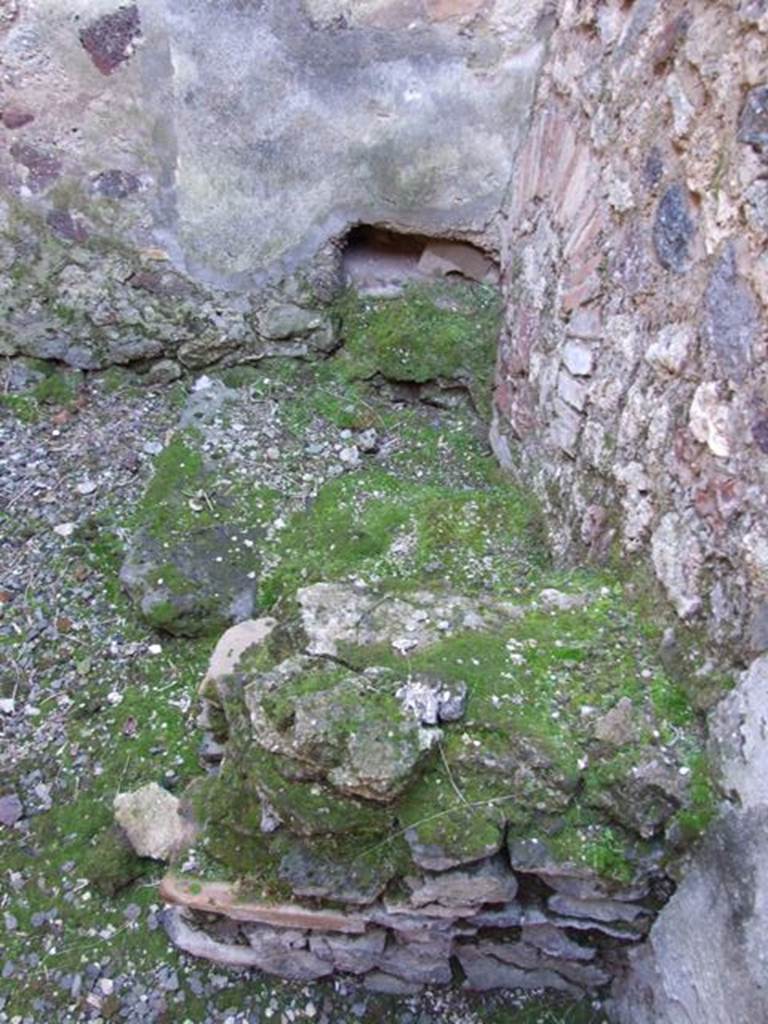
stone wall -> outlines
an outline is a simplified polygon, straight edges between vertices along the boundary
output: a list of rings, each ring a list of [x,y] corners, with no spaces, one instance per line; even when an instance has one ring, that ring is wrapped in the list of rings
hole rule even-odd
[[[644,0],[633,3],[563,0],[525,143],[517,161],[504,234],[508,320],[499,355],[493,440],[497,454],[520,478],[533,482],[549,513],[553,543],[563,557],[602,556],[610,550],[647,555],[681,619],[705,622],[712,636],[741,660],[768,647],[768,534],[764,525],[768,468],[768,388],[765,309],[768,302],[768,165],[768,82],[765,61],[768,7],[758,0],[706,4]]]
[[[765,525],[768,464],[766,343],[768,191],[768,82],[765,63],[768,4],[763,0],[732,0],[707,4],[642,0],[632,3],[563,0],[538,89],[535,110],[516,167],[505,232],[504,278],[508,315],[498,359],[493,443],[500,460],[520,478],[533,483],[548,512],[552,542],[563,559],[639,556],[647,560],[681,619],[710,633],[725,660],[748,663],[768,647],[768,538]],[[709,717],[713,757],[729,800],[643,944],[630,958],[630,968],[615,986],[612,1016],[624,1024],[716,1024],[767,1019],[763,942],[768,924],[765,872],[765,657],[755,660],[737,688]]]
[[[768,445],[768,387],[764,371],[768,259],[762,246],[768,219],[766,164],[765,4],[757,0],[709,5],[603,2],[533,5],[516,0],[377,0],[356,5],[338,0],[137,4],[81,0],[76,5],[31,0],[4,4],[2,120],[8,144],[0,157],[1,354],[32,354],[88,369],[129,364],[164,380],[206,364],[325,352],[336,343],[327,305],[340,285],[339,239],[357,222],[470,241],[502,260],[509,314],[499,358],[494,446],[501,460],[536,488],[549,513],[553,543],[564,557],[601,556],[612,547],[647,554],[681,618],[706,622],[713,637],[743,658],[768,646],[768,535],[762,522]],[[530,121],[533,93],[548,37],[549,47]]]
[[[577,998],[600,991],[626,961],[627,953],[642,941],[653,913],[652,904],[636,901],[648,892],[628,889],[609,897],[587,877],[549,873],[545,865],[516,875],[502,856],[413,881],[413,892],[405,902],[378,900],[351,910],[324,910],[301,903],[248,902],[238,897],[238,888],[221,883],[185,882],[168,875],[159,892],[168,905],[162,920],[170,939],[183,951],[224,965],[254,968],[288,980],[309,981],[337,974],[352,976],[368,990],[396,995],[418,994],[427,985],[444,985],[454,981],[454,964],[460,965],[466,989],[479,992],[497,989],[552,990]]]
[[[512,0],[491,4],[470,0],[382,0],[358,5],[335,0],[193,0],[123,3],[118,0],[29,0],[3,4],[0,31],[4,72],[0,108],[7,145],[0,154],[0,268],[2,272],[0,354],[18,353],[57,359],[86,370],[127,363],[140,369],[169,358],[188,368],[281,353],[298,356],[328,346],[328,325],[322,310],[338,286],[339,254],[334,243],[357,223],[379,224],[430,236],[464,238],[493,252],[499,244],[493,223],[508,188],[510,169],[530,103],[548,25],[534,5]],[[166,364],[160,376],[179,372]]]

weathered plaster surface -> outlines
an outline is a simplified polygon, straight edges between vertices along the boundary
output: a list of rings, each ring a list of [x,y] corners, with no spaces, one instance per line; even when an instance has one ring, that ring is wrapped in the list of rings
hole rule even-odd
[[[7,133],[11,144],[0,163],[5,189],[37,209],[78,213],[82,232],[106,231],[130,243],[165,248],[175,266],[202,282],[243,289],[311,258],[330,236],[361,220],[443,233],[488,237],[488,225],[501,205],[543,50],[536,4],[458,0],[414,4],[279,0],[255,3],[178,0],[120,5],[116,0],[79,0],[76,4],[32,0],[4,35],[4,106],[34,118]],[[93,207],[93,176],[110,168],[135,176],[137,189]]]

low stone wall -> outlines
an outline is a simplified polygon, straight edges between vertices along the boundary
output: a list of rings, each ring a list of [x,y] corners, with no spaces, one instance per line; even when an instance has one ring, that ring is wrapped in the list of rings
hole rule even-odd
[[[589,779],[558,768],[555,746],[509,719],[494,726],[491,712],[483,712],[478,680],[459,681],[439,655],[443,636],[466,631],[481,677],[494,671],[482,661],[482,640],[524,620],[525,610],[488,598],[442,594],[380,595],[360,585],[320,583],[299,590],[289,627],[272,618],[240,623],[220,637],[201,687],[203,706],[198,724],[206,734],[200,751],[210,773],[192,784],[179,806],[176,833],[188,835],[189,818],[197,822],[197,835],[183,840],[161,889],[168,935],[185,952],[224,964],[254,968],[296,981],[352,973],[373,990],[398,994],[463,978],[467,989],[554,989],[576,998],[602,990],[627,970],[629,950],[641,943],[674,887],[672,875],[687,841],[674,808],[692,809],[698,797],[685,758],[699,743],[693,723],[677,752],[644,746],[627,732],[633,711],[629,698],[599,720],[592,735],[572,735],[576,773],[597,761],[603,743],[623,757],[622,809],[612,802],[607,781],[598,795]],[[148,788],[131,799],[119,797],[115,808],[134,848],[146,849],[141,807],[153,818],[158,794]],[[497,673],[491,707],[507,702],[504,678],[522,701],[514,673]],[[567,602],[573,615],[585,607],[583,599],[545,591],[544,598]],[[435,660],[431,672],[413,663],[426,655]],[[466,676],[463,659],[453,669]]]
[[[183,951],[224,965],[256,969],[290,980],[308,981],[339,973],[355,976],[368,990],[393,994],[413,994],[426,985],[444,985],[463,975],[465,987],[476,992],[503,988],[558,990],[576,998],[603,988],[626,962],[627,951],[644,937],[655,913],[648,886],[613,891],[609,897],[596,879],[584,875],[553,874],[554,867],[513,871],[505,857],[496,857],[459,869],[414,878],[410,898],[400,903],[378,900],[349,912],[318,910],[307,904],[255,904],[238,897],[236,887],[166,877],[160,896],[171,905],[162,920],[170,939]],[[536,861],[536,849],[518,850],[521,861]]]
[[[548,514],[553,545],[565,558],[603,557],[609,549],[646,555],[681,619],[706,624],[712,636],[740,661],[768,647],[768,536],[765,531],[764,500],[768,468],[768,389],[765,316],[768,293],[766,153],[768,149],[768,88],[764,58],[768,15],[762,2],[680,3],[562,2],[528,135],[517,162],[507,217],[505,273],[508,319],[499,355],[493,440],[498,457],[519,477],[535,486]]]

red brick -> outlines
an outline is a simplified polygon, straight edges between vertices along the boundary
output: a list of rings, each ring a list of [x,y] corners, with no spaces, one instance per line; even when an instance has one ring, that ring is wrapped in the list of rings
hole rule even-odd
[[[303,929],[360,934],[366,931],[366,921],[358,915],[308,909],[298,904],[282,904],[263,902],[240,901],[235,886],[222,882],[207,882],[180,879],[172,875],[166,875],[159,885],[159,895],[165,902],[187,907],[193,910],[221,915],[237,921],[260,923],[293,929]]]
[[[589,147],[582,144],[577,150],[571,163],[568,168],[567,179],[563,184],[563,189],[555,206],[555,218],[560,225],[565,226],[574,220],[580,209],[591,198],[593,186],[599,180],[599,170]]]

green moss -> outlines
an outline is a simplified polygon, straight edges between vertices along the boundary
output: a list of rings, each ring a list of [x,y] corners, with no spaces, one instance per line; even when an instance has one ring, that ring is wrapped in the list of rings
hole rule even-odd
[[[278,568],[264,584],[264,600],[268,606],[291,595],[298,586],[356,576],[371,580],[383,589],[401,591],[417,585],[450,586],[467,593],[489,589],[508,590],[524,581],[545,556],[532,540],[537,521],[532,503],[511,487],[503,486],[459,490],[427,482],[412,482],[374,467],[326,483],[309,511],[296,514],[280,539]],[[308,565],[306,551],[315,553]]]
[[[274,726],[280,731],[286,729],[293,721],[296,701],[314,694],[320,694],[328,690],[341,688],[345,683],[350,691],[350,699],[354,700],[357,695],[356,685],[357,677],[351,676],[348,670],[336,667],[330,667],[325,670],[309,670],[264,697],[261,704]]]
[[[640,629],[644,607],[635,606],[618,583],[608,584],[606,574],[578,573],[579,587],[592,595],[587,606],[568,611],[530,610],[495,633],[473,632],[452,636],[407,658],[409,672],[428,672],[448,682],[465,682],[468,688],[467,711],[459,727],[446,726],[442,760],[398,803],[398,818],[406,827],[416,825],[422,842],[445,841],[461,852],[462,838],[470,832],[492,836],[498,813],[519,835],[547,835],[552,819],[563,818],[568,824],[553,841],[561,854],[619,881],[630,877],[639,841],[612,824],[604,799],[609,790],[618,794],[636,765],[654,754],[654,731],[697,750],[702,741],[700,722],[678,686],[667,679],[658,664],[651,675],[645,629]],[[613,707],[621,696],[631,699],[637,723],[633,737],[624,747],[594,755],[592,733],[595,715]],[[389,650],[342,647],[344,659],[359,667],[375,663],[402,670],[402,658]],[[690,808],[679,820],[694,826],[698,805],[707,814],[707,786],[702,782]]]
[[[218,776],[197,780],[186,795],[194,809],[195,817],[202,827],[202,833],[196,843],[196,862],[193,870],[199,876],[240,882],[249,895],[257,898],[281,900],[289,897],[290,891],[278,876],[278,859],[273,848],[273,837],[265,835],[260,831],[261,805],[258,797],[245,786],[241,775],[226,762]]]
[[[647,845],[615,824],[607,822],[601,814],[579,802],[575,802],[566,813],[557,817],[544,829],[511,828],[510,839],[526,839],[534,837],[544,842],[554,860],[560,863],[589,868],[610,883],[625,885],[634,877],[638,859],[647,853]]]
[[[69,371],[53,371],[49,371],[48,375],[36,384],[33,390],[33,394],[37,401],[41,403],[68,407],[73,404],[77,396],[80,376]]]
[[[83,317],[82,312],[63,303],[55,303],[52,309],[53,314],[66,325],[70,326]]]
[[[592,1001],[585,1001],[574,1004],[568,1001],[554,997],[544,998],[536,996],[520,1005],[516,994],[516,1006],[490,1009],[482,1018],[488,1024],[605,1024],[605,1014],[599,1003]]]
[[[35,372],[44,374],[28,393],[20,394],[0,394],[0,408],[6,408],[23,423],[36,423],[44,413],[43,407],[50,405],[68,408],[73,406],[77,397],[82,376],[79,371],[62,368],[44,360],[28,359],[24,362]]]
[[[119,829],[113,827],[106,830],[97,840],[94,846],[85,856],[83,862],[83,875],[104,895],[113,897],[141,877],[147,874],[150,868],[149,862],[137,856]]]
[[[200,512],[196,513],[189,508],[189,500],[195,498],[208,482],[202,453],[199,447],[199,433],[190,430],[177,434],[155,459],[153,476],[137,511],[136,518],[154,537],[164,537],[192,526],[209,525],[214,516],[204,499],[200,500]]]
[[[96,378],[103,389],[108,394],[116,394],[119,392],[137,388],[137,381],[136,374],[127,368],[123,367],[112,366],[100,373]]]
[[[226,783],[234,792],[242,794],[245,807],[263,795],[292,830],[299,835],[322,835],[354,833],[371,836],[381,835],[389,830],[393,820],[391,808],[357,799],[341,796],[325,783],[311,780],[319,775],[309,767],[302,773],[297,773],[297,763],[281,755],[268,752],[255,744],[251,735],[248,712],[243,702],[243,686],[248,680],[239,675],[222,694],[229,730],[229,754],[227,765],[237,766],[229,770]],[[304,684],[311,694],[313,686],[320,684],[324,673],[319,673],[304,682],[300,676],[297,685],[300,690]],[[290,702],[278,701],[273,708],[278,720],[290,710]],[[328,679],[336,678],[332,672]]]
[[[171,441],[155,458],[153,475],[145,493],[132,517],[132,526],[147,530],[150,536],[160,540],[167,540],[215,525],[234,525],[246,530],[257,529],[273,518],[278,496],[274,491],[248,482],[232,481],[217,473],[213,462],[207,463],[201,448],[201,436],[197,430],[187,429],[176,434]]]
[[[690,806],[679,811],[675,818],[675,822],[680,831],[682,840],[687,843],[694,841],[704,834],[717,814],[718,794],[713,775],[713,771],[705,752],[697,751],[688,757]]]
[[[459,860],[478,859],[500,845],[508,817],[515,811],[514,802],[509,797],[509,783],[491,774],[460,770],[455,765],[451,770],[440,760],[398,803],[398,820],[403,829],[413,830],[420,844],[434,845]]]
[[[378,374],[390,380],[420,384],[435,380],[455,381],[466,385],[484,416],[490,412],[490,391],[501,320],[501,299],[495,288],[463,283],[454,284],[413,285],[399,298],[373,299],[350,292],[340,301],[338,310],[344,347],[340,358],[351,380],[370,378]]]
[[[40,419],[41,413],[38,401],[34,398],[28,395],[6,394],[0,394],[0,409],[6,409],[21,422],[27,424],[31,424],[35,423]]]
[[[253,386],[258,386],[265,376],[262,367],[248,364],[243,364],[226,368],[220,371],[216,376],[226,387],[234,389],[243,388]]]
[[[583,845],[582,852],[583,862],[600,875],[621,882],[629,882],[634,874],[631,864],[627,860],[627,844],[621,840],[615,828],[605,826],[600,829],[593,831]]]
[[[691,702],[689,694],[683,686],[669,679],[663,671],[659,671],[654,675],[649,687],[653,706],[660,720],[673,726],[682,728],[692,725],[696,719],[696,711]]]
[[[178,610],[170,601],[157,601],[150,606],[142,608],[142,613],[145,620],[152,628],[163,631],[178,618]]]

